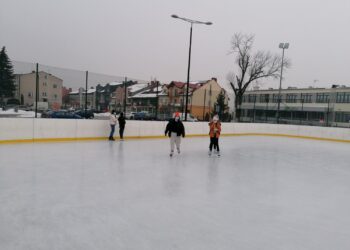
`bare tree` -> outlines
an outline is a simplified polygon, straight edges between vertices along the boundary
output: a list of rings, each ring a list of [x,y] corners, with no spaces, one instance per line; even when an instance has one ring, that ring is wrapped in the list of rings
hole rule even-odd
[[[241,105],[243,100],[243,96],[246,90],[250,85],[252,83],[260,79],[270,77],[275,78],[279,78],[282,65],[282,60],[281,56],[271,54],[270,52],[260,51],[253,53],[254,35],[249,35],[238,33],[233,36],[231,43],[231,53],[235,55],[235,62],[236,64],[235,71],[229,73],[228,78],[235,94],[236,121],[240,121],[241,113]],[[289,67],[289,61],[285,59],[282,67]]]

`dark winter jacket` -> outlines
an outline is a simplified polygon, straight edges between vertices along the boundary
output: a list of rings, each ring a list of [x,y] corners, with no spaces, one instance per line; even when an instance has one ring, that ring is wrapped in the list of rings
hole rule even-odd
[[[124,128],[126,123],[125,118],[123,115],[120,115],[118,119],[119,127],[120,127]]]
[[[180,136],[185,137],[185,129],[183,123],[179,120],[180,121],[175,121],[175,119],[170,119],[166,127],[165,134],[166,136],[167,134],[170,138],[172,132],[178,133],[177,134],[177,136]]]

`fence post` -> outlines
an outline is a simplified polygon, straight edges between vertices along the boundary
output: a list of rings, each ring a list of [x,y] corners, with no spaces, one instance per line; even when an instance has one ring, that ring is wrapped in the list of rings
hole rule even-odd
[[[255,115],[256,101],[256,96],[254,96],[254,100],[253,113],[253,124],[255,121]]]
[[[155,117],[157,121],[158,119],[158,115],[159,99],[158,91],[159,85],[159,81],[156,80],[158,79],[155,79],[156,83],[156,104]]]
[[[327,116],[326,120],[327,118],[326,123],[326,127],[330,126],[329,125],[329,116],[330,104],[330,100],[328,97],[328,103],[327,112]]]
[[[206,90],[205,88],[204,97],[203,112],[203,122],[205,120],[205,116],[206,104]]]
[[[126,85],[127,81],[127,77],[125,77],[124,84],[124,116],[126,112],[126,105],[127,101],[126,103],[127,95],[127,86]]]
[[[85,88],[86,86],[85,93],[85,117],[87,117],[86,113],[87,115],[87,101],[88,87],[88,71],[86,71],[86,84]]]
[[[304,103],[304,99],[301,99],[302,106],[301,109],[300,124],[302,124],[302,118],[304,114],[303,115],[304,110],[303,112]]]
[[[35,118],[37,118],[38,105],[39,95],[39,70],[38,72],[39,68],[39,64],[37,62],[36,64],[36,81],[35,96]]]

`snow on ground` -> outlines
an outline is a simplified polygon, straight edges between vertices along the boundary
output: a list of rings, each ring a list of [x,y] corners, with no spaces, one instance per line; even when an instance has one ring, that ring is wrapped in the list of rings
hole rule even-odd
[[[33,118],[35,117],[35,113],[34,111],[30,111],[18,110],[16,113],[15,109],[13,109],[3,110],[1,107],[0,110],[0,117],[9,117],[26,118]],[[38,112],[37,117],[41,117],[41,114],[39,113]]]
[[[348,159],[350,144],[296,139],[295,138],[253,137],[220,137],[221,157],[207,156],[208,138],[185,138],[182,142],[182,154],[169,158],[169,139],[151,140],[140,140],[54,143],[21,144],[0,145],[0,249],[34,249],[38,250],[57,249],[93,250],[126,249],[221,249],[265,250],[282,249],[350,249],[350,167]]]
[[[108,120],[110,116],[110,112],[106,112],[104,113],[94,113],[94,119],[104,120]]]

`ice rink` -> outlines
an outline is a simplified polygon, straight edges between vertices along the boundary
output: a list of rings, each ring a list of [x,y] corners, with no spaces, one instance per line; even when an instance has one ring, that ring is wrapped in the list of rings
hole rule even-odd
[[[169,158],[169,143],[167,139],[149,140],[130,140],[122,142],[112,142],[104,141],[0,145],[0,250],[60,250],[171,249],[237,249],[241,250],[304,249],[350,249],[350,144],[287,138],[242,136],[220,138],[221,158],[207,156],[209,138],[185,138],[182,142],[182,154]]]

